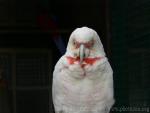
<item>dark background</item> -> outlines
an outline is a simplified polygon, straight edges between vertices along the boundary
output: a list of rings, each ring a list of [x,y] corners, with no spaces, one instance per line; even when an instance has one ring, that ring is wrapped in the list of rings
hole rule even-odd
[[[55,64],[61,56],[61,54],[54,41],[55,34],[59,35],[66,47],[70,34],[77,27],[87,26],[96,30],[99,34],[114,72],[114,82],[115,98],[116,102],[112,110],[113,113],[123,112],[132,113],[146,113],[149,111],[150,101],[150,88],[149,84],[150,80],[150,17],[150,0],[91,0],[78,0],[74,1],[64,0],[0,0],[0,77],[0,113],[53,113],[53,108],[51,98],[51,82],[52,74]]]

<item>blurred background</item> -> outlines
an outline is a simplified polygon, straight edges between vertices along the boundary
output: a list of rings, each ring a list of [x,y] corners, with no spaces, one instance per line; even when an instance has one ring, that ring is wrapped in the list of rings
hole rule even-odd
[[[114,71],[114,85],[116,102],[111,111],[113,113],[123,112],[130,113],[145,113],[150,112],[149,108],[150,104],[150,50],[150,0],[91,0],[75,0],[77,1],[62,0],[0,0],[0,113],[54,113],[53,108],[51,92],[52,74],[55,64],[64,52],[70,35],[73,30],[78,27],[87,26],[96,30],[100,36],[110,62]]]

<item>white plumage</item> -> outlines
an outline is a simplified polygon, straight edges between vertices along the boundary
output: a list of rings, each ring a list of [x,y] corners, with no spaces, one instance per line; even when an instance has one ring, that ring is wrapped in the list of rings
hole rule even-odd
[[[68,44],[66,53],[60,58],[55,67],[55,69],[53,75],[53,85],[52,90],[54,107],[55,109],[55,113],[109,113],[110,109],[112,106],[114,102],[113,95],[113,75],[112,77],[113,72],[104,52],[103,46],[98,35],[94,30],[87,27],[83,27],[81,28],[77,28],[71,35]]]

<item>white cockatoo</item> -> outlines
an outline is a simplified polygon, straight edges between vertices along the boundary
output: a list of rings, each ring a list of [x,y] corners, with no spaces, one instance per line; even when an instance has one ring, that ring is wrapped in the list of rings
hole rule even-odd
[[[60,58],[55,67],[53,74],[53,84],[52,88],[53,102],[55,110],[55,113],[109,113],[110,109],[114,103],[113,92],[113,72],[104,51],[103,46],[97,33],[93,29],[86,27],[81,27],[83,28],[78,28],[74,30],[70,37],[67,48],[66,53]]]

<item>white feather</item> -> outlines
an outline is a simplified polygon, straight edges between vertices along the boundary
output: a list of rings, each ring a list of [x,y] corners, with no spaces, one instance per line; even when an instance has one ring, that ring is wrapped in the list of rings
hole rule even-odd
[[[52,89],[53,95],[53,101],[56,113],[109,113],[110,109],[112,106],[114,102],[113,93],[113,75],[112,77],[113,72],[109,63],[105,55],[102,44],[96,32],[90,28],[84,27],[83,28],[79,28],[74,31],[71,35],[68,44],[67,50],[65,55],[63,55],[57,63],[55,67],[55,69],[53,73],[53,85]],[[83,71],[79,64],[76,64],[70,65],[67,60],[66,56],[72,56],[71,45],[72,41],[71,41],[73,37],[78,37],[80,41],[81,40],[84,41],[84,39],[89,40],[92,36],[96,41],[94,48],[97,51],[89,56],[92,57],[102,57],[104,58],[99,61],[97,61],[94,65],[90,66],[90,65],[85,67]],[[82,76],[85,74],[86,72],[86,76]]]

